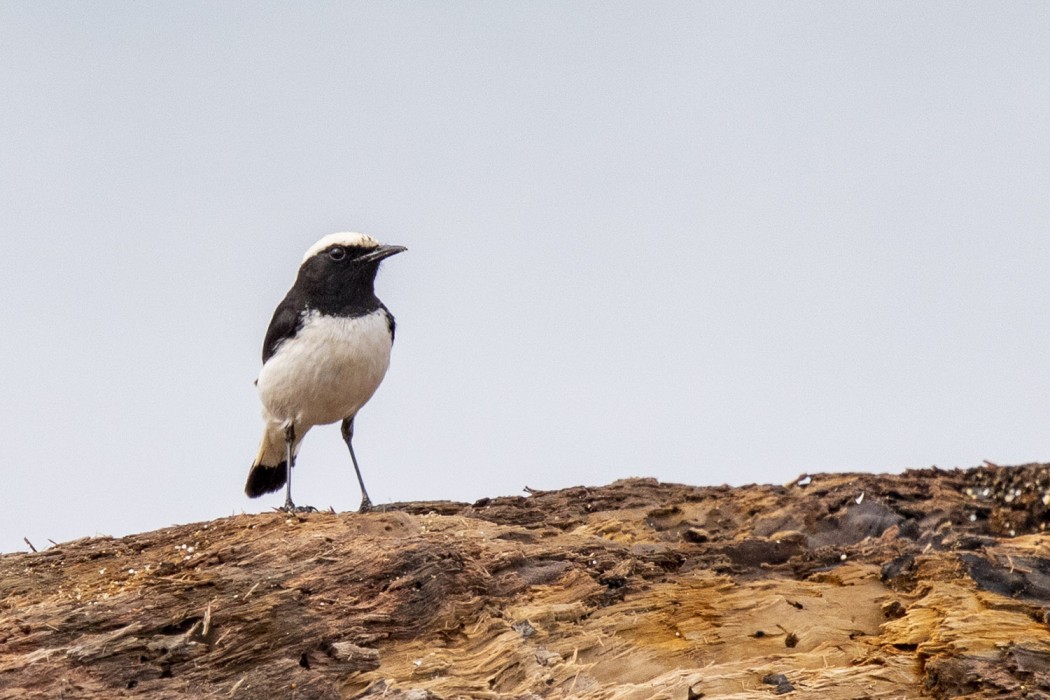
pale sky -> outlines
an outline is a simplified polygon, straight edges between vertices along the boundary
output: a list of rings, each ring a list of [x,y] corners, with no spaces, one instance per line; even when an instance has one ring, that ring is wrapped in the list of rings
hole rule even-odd
[[[355,447],[374,501],[474,499],[640,476],[699,485],[788,482],[800,473],[1050,461],[1050,7],[1047,3],[885,2],[476,2],[268,3],[254,2],[5,2],[0,5],[0,329],[0,429],[4,438],[0,552],[92,535],[114,536],[278,506],[282,493],[250,501],[241,491],[263,427],[254,385],[265,330],[307,247],[328,232],[357,229],[410,250],[384,263],[376,289],[399,323],[387,380],[358,417]],[[359,493],[336,425],[311,431],[300,454],[295,481],[297,503],[356,509]]]

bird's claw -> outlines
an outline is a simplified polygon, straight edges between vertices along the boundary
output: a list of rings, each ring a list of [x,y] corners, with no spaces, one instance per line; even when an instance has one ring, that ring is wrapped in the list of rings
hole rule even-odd
[[[293,504],[286,504],[283,506],[275,509],[276,511],[291,514],[311,513],[318,512],[318,509],[312,506],[296,506]]]

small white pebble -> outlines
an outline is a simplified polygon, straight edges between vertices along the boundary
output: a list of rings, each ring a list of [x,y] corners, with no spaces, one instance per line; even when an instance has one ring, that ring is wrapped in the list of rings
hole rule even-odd
[[[192,546],[190,546],[186,548],[186,550],[187,552],[192,554],[195,550],[196,549]]]
[[[106,571],[106,568],[101,568],[99,571],[99,575],[104,575]]]
[[[1011,529],[1008,534],[1012,537],[1016,536],[1016,534],[1015,530]]]
[[[133,575],[137,573],[136,569],[132,568],[127,569],[127,573]]]
[[[977,516],[976,513],[972,513],[969,518],[971,522],[975,522],[977,520]]]
[[[797,486],[806,486],[810,484],[813,478],[807,475],[799,479],[796,483]]]
[[[422,664],[422,659],[417,659],[413,661],[413,665],[417,667],[421,666]]]
[[[846,561],[847,559],[847,554],[844,553],[840,555],[840,560],[842,561]]]
[[[865,493],[863,492],[855,499],[855,503],[859,505],[862,503],[865,497]]]

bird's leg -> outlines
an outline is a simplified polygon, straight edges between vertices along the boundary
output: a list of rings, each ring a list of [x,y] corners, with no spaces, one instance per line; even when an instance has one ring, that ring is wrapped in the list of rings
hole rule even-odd
[[[286,453],[286,500],[282,510],[290,512],[294,512],[296,508],[292,500],[291,493],[292,471],[294,464],[294,453],[293,446],[295,435],[294,424],[289,424],[285,429]]]
[[[351,458],[360,487],[362,495],[362,500],[359,508],[359,512],[367,512],[372,509],[372,503],[368,495],[356,458],[352,445],[353,429],[354,416],[343,420],[341,427],[342,436],[349,450]]]
[[[296,506],[292,500],[291,493],[291,488],[292,472],[294,465],[294,450],[295,434],[294,425],[289,425],[285,430],[286,452],[286,500],[284,505],[277,510],[289,513],[299,513],[316,512],[317,509],[311,506]]]

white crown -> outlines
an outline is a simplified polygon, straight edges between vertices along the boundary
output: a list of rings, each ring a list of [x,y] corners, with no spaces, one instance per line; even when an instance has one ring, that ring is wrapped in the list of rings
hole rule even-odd
[[[355,232],[340,232],[327,235],[312,245],[306,252],[303,258],[303,263],[318,253],[334,245],[341,245],[350,247],[369,248],[376,248],[380,243],[374,238],[366,234]]]

